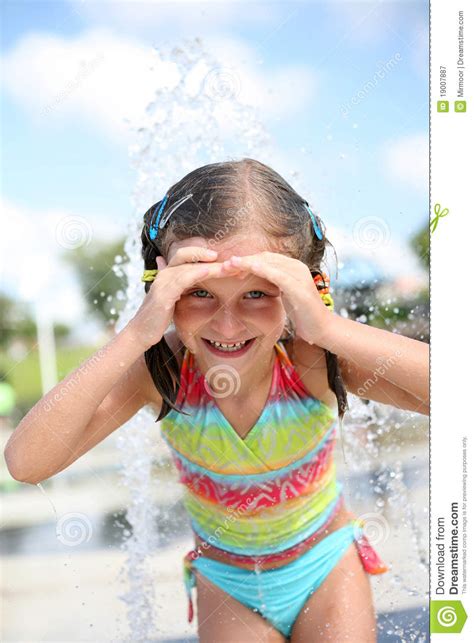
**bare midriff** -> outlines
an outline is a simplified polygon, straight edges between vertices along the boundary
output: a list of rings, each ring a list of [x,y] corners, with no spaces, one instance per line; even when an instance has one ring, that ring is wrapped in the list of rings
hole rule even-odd
[[[315,539],[305,544],[298,553],[298,557],[310,549],[333,532],[347,525],[351,521],[357,517],[346,508],[344,499],[343,498],[339,509],[330,522],[320,534]],[[206,543],[195,534],[195,544],[196,548],[200,548],[201,555],[225,563],[240,567],[247,567],[236,561],[230,559],[224,552],[220,553],[219,549],[215,547],[211,549]],[[265,564],[265,569],[274,569],[285,565],[288,561],[282,560]]]

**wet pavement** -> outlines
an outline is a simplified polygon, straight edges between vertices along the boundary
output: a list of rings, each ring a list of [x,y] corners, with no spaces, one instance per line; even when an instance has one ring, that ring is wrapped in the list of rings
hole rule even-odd
[[[125,517],[126,498],[113,478],[108,482],[102,477],[101,494],[93,481],[66,488],[58,484],[47,490],[47,498],[35,487],[29,486],[5,495],[3,507],[3,531],[1,545],[3,581],[3,626],[1,639],[7,641],[115,641],[138,640],[130,633],[126,602],[127,580],[119,571],[126,569],[126,555],[120,548],[125,533],[130,527]],[[385,538],[374,544],[376,551],[391,568],[389,573],[370,577],[378,619],[379,642],[428,640],[428,574],[426,563],[428,544],[428,464],[426,447],[420,446],[410,450],[410,456],[392,470],[404,473],[401,478],[391,477],[391,465],[380,474],[376,471],[352,473],[341,478],[349,493],[351,509],[361,515],[384,498],[383,515],[389,527]],[[191,533],[176,484],[176,497],[172,486],[166,486],[173,508],[158,525],[158,547],[147,563],[154,590],[153,606],[157,607],[153,640],[172,643],[196,641],[196,619],[190,626],[187,622],[187,601],[182,578],[182,558],[192,545]],[[75,548],[57,539],[51,501],[61,517],[68,511],[85,512],[90,522],[90,535]],[[413,514],[412,525],[408,518],[402,526],[399,520],[399,503],[403,503],[405,515]],[[163,501],[162,489],[157,489],[156,502]],[[377,475],[377,485],[369,483]],[[394,497],[398,506],[389,505]],[[28,524],[19,526],[19,519]]]

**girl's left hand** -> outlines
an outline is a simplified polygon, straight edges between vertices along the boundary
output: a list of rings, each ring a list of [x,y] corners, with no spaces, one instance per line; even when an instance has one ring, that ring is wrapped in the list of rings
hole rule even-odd
[[[323,302],[314,282],[309,269],[303,262],[285,255],[268,251],[252,255],[240,256],[234,256],[223,262],[223,270],[231,272],[238,268],[242,271],[252,273],[275,284],[281,291],[282,302],[288,315],[292,321],[297,335],[310,344],[317,344],[319,338],[332,319],[332,313]]]

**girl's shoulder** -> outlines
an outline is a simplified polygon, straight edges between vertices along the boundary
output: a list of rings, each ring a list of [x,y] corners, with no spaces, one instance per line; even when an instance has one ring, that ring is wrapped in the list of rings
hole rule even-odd
[[[337,410],[337,399],[333,392],[329,387],[325,353],[324,349],[316,345],[308,343],[299,337],[295,337],[285,342],[285,348],[290,359],[300,379],[310,394],[314,397],[320,400],[330,407]]]

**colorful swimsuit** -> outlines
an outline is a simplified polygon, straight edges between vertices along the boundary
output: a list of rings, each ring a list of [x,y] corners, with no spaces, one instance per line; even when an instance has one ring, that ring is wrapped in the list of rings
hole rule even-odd
[[[329,406],[311,396],[298,376],[282,342],[276,343],[271,387],[266,404],[256,423],[244,438],[240,437],[219,409],[214,399],[224,394],[213,393],[190,352],[186,348],[181,369],[180,388],[176,403],[187,415],[171,410],[161,422],[161,429],[185,487],[184,504],[190,516],[192,529],[206,546],[189,551],[184,560],[184,580],[189,602],[189,623],[193,618],[192,589],[196,584],[193,569],[197,569],[213,583],[268,620],[285,636],[289,635],[301,608],[338,562],[354,540],[364,568],[370,575],[388,571],[363,533],[364,521],[357,519],[331,533],[314,546],[309,546],[325,529],[335,516],[342,502],[342,485],[337,479],[333,453],[336,437],[337,415]],[[228,563],[201,556],[203,549],[218,551]],[[233,369],[222,365],[221,375],[232,386]],[[276,561],[286,561],[279,567],[274,566]]]

